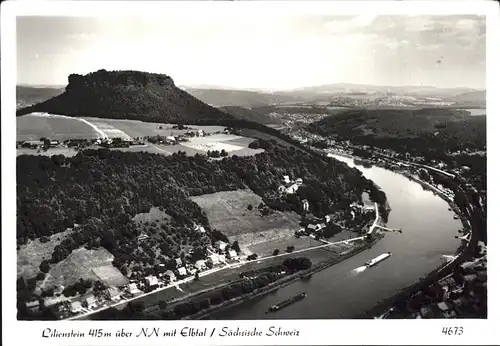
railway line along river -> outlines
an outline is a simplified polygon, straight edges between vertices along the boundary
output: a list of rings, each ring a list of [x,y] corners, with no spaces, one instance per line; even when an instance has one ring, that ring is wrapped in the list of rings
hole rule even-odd
[[[366,168],[355,164],[352,159],[334,155],[329,155],[362,171],[365,176],[375,182],[385,192],[391,208],[387,225],[390,228],[403,229],[403,233],[387,233],[384,238],[369,249],[315,274],[307,281],[297,281],[274,292],[236,306],[213,313],[208,319],[314,319],[353,318],[370,309],[385,299],[392,296],[438,267],[443,263],[442,255],[454,254],[461,242],[454,237],[462,227],[461,221],[453,218],[454,214],[445,201],[431,191],[425,190],[418,184],[401,175],[379,167]],[[271,314],[266,314],[268,307],[302,292],[307,292],[307,298]],[[392,252],[391,257],[366,270],[355,270],[368,261],[385,252]]]

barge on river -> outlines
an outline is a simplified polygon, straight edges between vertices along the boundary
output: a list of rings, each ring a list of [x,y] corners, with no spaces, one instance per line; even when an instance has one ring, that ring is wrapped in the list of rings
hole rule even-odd
[[[307,296],[307,292],[303,292],[299,294],[281,302],[275,305],[270,306],[269,308],[269,312],[273,312],[277,311],[303,299]]]
[[[382,254],[371,260],[366,262],[364,266],[371,267],[384,260],[390,257],[391,256],[391,252],[387,252],[387,253]]]

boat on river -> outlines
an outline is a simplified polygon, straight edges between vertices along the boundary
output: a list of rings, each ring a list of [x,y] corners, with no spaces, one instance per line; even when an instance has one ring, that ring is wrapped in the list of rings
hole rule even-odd
[[[269,308],[269,312],[274,312],[279,310],[303,299],[306,298],[307,294],[306,292],[303,292],[299,294],[281,302],[275,305],[270,306]]]
[[[366,262],[364,266],[371,267],[384,260],[388,258],[392,255],[391,252],[386,253],[382,254],[371,260]]]

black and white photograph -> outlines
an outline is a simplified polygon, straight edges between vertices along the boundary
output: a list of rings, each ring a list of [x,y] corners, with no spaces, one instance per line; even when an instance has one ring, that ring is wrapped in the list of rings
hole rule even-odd
[[[487,15],[474,13],[442,14],[312,11],[286,10],[286,4],[251,6],[245,1],[221,1],[211,9],[205,1],[156,9],[122,13],[63,12],[15,16],[15,53],[10,71],[9,89],[15,88],[15,101],[1,117],[13,119],[7,150],[15,153],[11,166],[14,177],[9,198],[12,240],[1,246],[13,248],[15,230],[16,251],[8,266],[16,266],[15,317],[18,321],[51,321],[52,338],[61,321],[206,321],[246,321],[244,325],[217,330],[217,336],[244,335],[252,320],[285,322],[265,329],[263,335],[292,336],[286,320],[297,320],[452,319],[439,324],[436,336],[465,333],[460,320],[488,320],[492,290],[487,277],[487,132]]]

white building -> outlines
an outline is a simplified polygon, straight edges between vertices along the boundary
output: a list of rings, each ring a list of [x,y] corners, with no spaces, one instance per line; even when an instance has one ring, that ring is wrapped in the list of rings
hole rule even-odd
[[[142,293],[137,287],[137,284],[136,283],[132,283],[130,284],[129,285],[129,292],[133,295],[139,294]]]
[[[220,260],[218,255],[214,254],[213,254],[209,256],[208,257],[208,262],[212,264],[212,265],[216,265],[220,263]]]
[[[196,269],[201,270],[207,269],[206,268],[206,262],[203,260],[199,260],[197,261],[196,261],[195,265]]]
[[[236,259],[238,256],[236,251],[231,249],[232,250],[229,250],[227,255],[229,259]]]
[[[120,300],[120,296],[121,292],[116,288],[114,287],[110,287],[109,289],[108,287],[107,294],[109,300],[115,301]]]
[[[147,283],[150,287],[157,286],[159,285],[159,282],[157,277],[152,275],[145,278]]]
[[[62,295],[58,297],[46,297],[44,300],[44,306],[47,307],[57,304],[66,300],[66,298]]]
[[[141,234],[137,237],[137,241],[140,241],[138,242],[145,240],[149,238],[149,236],[147,234],[143,233]]]
[[[219,241],[216,242],[215,245],[216,250],[226,251],[225,250],[228,244],[224,242],[219,240]]]
[[[298,178],[295,183],[300,186],[301,184],[302,186],[303,182],[302,178]]]
[[[331,215],[326,215],[325,217],[325,221],[326,223],[333,222],[334,218],[334,214],[329,214]]]
[[[202,233],[206,233],[206,231],[204,227],[196,224],[194,226],[194,230],[199,232]]]
[[[300,186],[295,183],[293,184],[287,188],[286,187],[286,191],[288,194],[292,194],[295,193],[298,189],[299,187]]]
[[[175,259],[176,263],[176,267],[179,267],[183,265],[181,258],[177,258]]]
[[[71,307],[70,309],[72,313],[76,313],[81,311],[82,310],[82,306],[80,302],[79,301],[75,301],[71,303]]]
[[[307,199],[303,199],[302,202],[302,206],[304,211],[309,211],[309,203]]]
[[[285,175],[283,178],[283,179],[286,184],[290,183],[290,179],[288,175]]]
[[[169,282],[171,283],[175,281],[176,279],[176,277],[173,271],[172,270],[168,270],[163,274],[169,278]]]
[[[187,271],[185,267],[181,267],[179,268],[178,269],[179,275],[185,276],[187,275]]]
[[[97,303],[94,295],[92,294],[86,298],[87,307],[90,309],[97,307]]]

